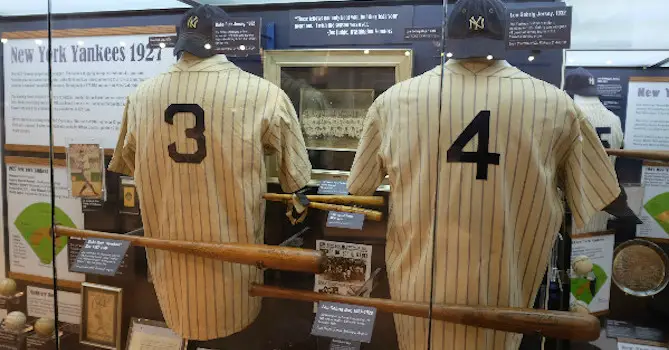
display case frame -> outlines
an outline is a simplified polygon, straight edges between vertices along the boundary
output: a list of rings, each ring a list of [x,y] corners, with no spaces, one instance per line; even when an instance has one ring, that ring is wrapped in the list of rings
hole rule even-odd
[[[265,51],[263,60],[264,78],[280,86],[282,69],[304,67],[339,67],[362,68],[393,68],[395,75],[395,84],[411,78],[413,71],[413,51],[409,49],[366,49],[309,49],[269,50]],[[308,186],[318,187],[321,180],[347,181],[350,171],[314,168]],[[266,159],[268,182],[273,183],[278,183],[278,169],[275,157],[269,155]],[[380,192],[389,190],[387,178],[379,188]],[[350,152],[350,150],[336,149],[332,148],[330,152]],[[307,149],[322,150],[317,148],[307,147]]]

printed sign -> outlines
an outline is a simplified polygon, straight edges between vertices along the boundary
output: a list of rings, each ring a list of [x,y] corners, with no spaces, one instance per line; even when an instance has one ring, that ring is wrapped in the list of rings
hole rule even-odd
[[[353,213],[345,212],[340,212],[330,211],[328,215],[326,223],[326,227],[330,227],[350,229],[362,230],[363,225],[365,217],[364,214]]]
[[[82,238],[70,237],[67,244],[68,254],[68,265],[69,271],[73,271],[72,269],[75,265],[80,252],[84,246],[86,240]],[[115,276],[119,277],[128,275],[131,278],[135,270],[132,268],[134,260],[134,254],[132,249],[128,249],[116,272]]]
[[[413,5],[378,7],[341,8],[294,10],[289,11],[291,22],[289,42],[290,46],[368,45],[375,44],[404,43],[404,29],[412,26],[413,18]]]
[[[256,55],[260,53],[261,18],[231,18],[214,22],[213,33],[214,43],[213,47],[214,51],[220,54],[224,54],[230,57],[245,57],[252,54]]]
[[[170,35],[168,36],[153,36],[149,37],[149,41],[147,47],[155,49],[162,48],[174,48],[177,40],[177,35]]]
[[[76,260],[74,266],[71,267],[71,271],[96,274],[110,276],[114,276],[122,261],[131,242],[95,238],[97,239],[87,239]]]
[[[609,318],[606,325],[607,338],[620,338],[637,339],[658,342],[667,342],[669,339],[669,335],[668,333],[659,329],[637,326],[631,323],[624,321],[610,320]]]
[[[369,343],[371,339],[374,324],[376,315],[376,309],[377,308],[329,302],[320,302],[317,311],[311,333],[312,335]]]
[[[359,350],[360,348],[360,342],[356,342],[347,340],[339,339],[332,339],[331,343],[330,344],[329,350]]]
[[[507,49],[524,50],[561,49],[570,47],[572,18],[572,11],[571,7],[544,7],[540,8],[520,9],[508,9]]]
[[[651,82],[648,77],[630,77],[628,92],[626,120],[624,142],[626,149],[661,150],[669,150],[669,120],[666,113],[669,109],[669,78],[653,78]]]
[[[669,167],[663,166],[642,166],[642,182],[644,189],[640,218],[643,223],[637,226],[637,237],[644,237],[669,239]]]
[[[318,194],[329,195],[348,195],[348,191],[346,182],[342,181],[322,180],[318,188]]]
[[[654,346],[650,345],[640,344],[636,344],[620,342],[618,344],[618,350],[667,350],[667,347]]]
[[[570,305],[573,311],[582,308],[591,313],[601,312],[609,309],[614,242],[615,238],[613,234],[608,234],[599,236],[581,238],[577,236],[574,237],[572,243],[572,268],[570,272],[571,284]]]
[[[441,40],[442,34],[442,27],[432,27],[430,28],[405,28],[405,35],[404,39],[407,41],[437,41]]]

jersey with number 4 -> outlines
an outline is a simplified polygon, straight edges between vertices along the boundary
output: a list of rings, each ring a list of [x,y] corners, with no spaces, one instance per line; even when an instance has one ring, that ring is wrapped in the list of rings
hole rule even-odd
[[[428,303],[432,292],[434,303],[525,307],[531,307],[545,271],[554,238],[563,221],[564,210],[558,188],[562,188],[579,226],[620,195],[616,176],[597,135],[568,96],[556,87],[532,77],[503,61],[486,64],[466,63],[450,60],[443,68],[439,67],[392,87],[378,98],[371,107],[348,183],[350,192],[359,195],[372,194],[388,173],[390,182],[390,207],[386,252],[386,262],[392,299]],[[432,337],[428,341],[428,320],[395,314],[398,341],[402,350],[426,349],[430,340],[432,349],[518,349],[520,335],[437,321],[432,322]]]
[[[128,99],[119,141],[109,168],[113,171],[133,175],[136,181],[145,233],[149,237],[184,241],[262,243],[264,230],[264,202],[261,197],[266,190],[265,151],[276,152],[283,191],[293,192],[305,186],[309,181],[311,168],[294,108],[286,95],[276,86],[265,80],[242,71],[221,54],[207,59],[182,59],[167,72],[142,83]],[[253,267],[158,250],[148,249],[148,262],[161,309],[169,327],[185,338],[202,340],[224,337],[243,329],[255,319],[260,309],[260,300],[247,295],[250,282],[262,282],[262,272]]]

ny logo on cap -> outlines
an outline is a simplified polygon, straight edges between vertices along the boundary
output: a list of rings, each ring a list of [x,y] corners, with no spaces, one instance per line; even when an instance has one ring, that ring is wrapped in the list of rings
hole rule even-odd
[[[473,15],[469,20],[469,29],[472,30],[477,31],[486,29],[485,28],[485,18],[479,15],[476,19]]]
[[[593,86],[595,85],[595,81],[594,77],[589,77],[588,79],[589,85]]]
[[[192,16],[188,18],[187,24],[188,28],[195,29],[196,29],[198,22],[199,18],[196,16]]]

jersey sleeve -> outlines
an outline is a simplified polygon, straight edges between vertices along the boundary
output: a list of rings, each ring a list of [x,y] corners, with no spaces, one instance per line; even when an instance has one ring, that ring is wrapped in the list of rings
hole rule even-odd
[[[615,171],[597,135],[578,107],[574,106],[576,118],[573,122],[567,141],[568,147],[561,163],[561,176],[567,201],[572,213],[577,228],[583,228],[595,214],[603,209],[617,198],[620,194],[620,189]]]
[[[310,180],[312,168],[308,156],[305,144],[295,110],[292,104],[283,91],[279,91],[273,113],[267,117],[263,133],[263,147],[267,150],[269,154],[275,154],[277,159],[279,170],[279,180],[283,191],[289,193],[294,192],[306,186]]]
[[[136,145],[135,132],[134,113],[129,99],[128,99],[125,106],[121,129],[112,159],[108,167],[109,170],[115,172],[131,176],[133,176],[135,167],[135,157]]]
[[[361,139],[356,153],[348,181],[348,192],[355,195],[370,195],[374,193],[387,174],[382,155],[383,130],[382,130],[379,110],[381,102],[380,96],[369,109],[366,118],[366,120]]]

